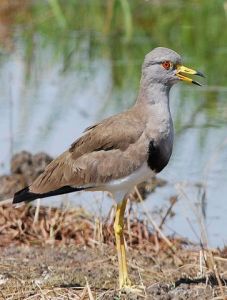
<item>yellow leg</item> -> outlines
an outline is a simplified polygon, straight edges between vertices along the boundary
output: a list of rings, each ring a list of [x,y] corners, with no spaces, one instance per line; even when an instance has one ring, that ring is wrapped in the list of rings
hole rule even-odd
[[[125,244],[123,232],[124,226],[124,214],[127,202],[127,199],[123,199],[122,203],[117,204],[116,217],[115,216],[114,228],[116,240],[116,246],[118,255],[119,269],[119,280],[120,290],[124,287],[132,285],[128,277],[126,254]]]

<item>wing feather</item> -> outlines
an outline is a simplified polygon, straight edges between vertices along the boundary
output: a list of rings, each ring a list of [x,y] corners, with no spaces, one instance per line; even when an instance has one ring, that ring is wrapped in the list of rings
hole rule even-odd
[[[50,163],[45,170],[34,182],[30,187],[30,191],[36,193],[44,193],[55,190],[67,185],[80,187],[83,186],[99,185],[107,182],[112,179],[120,178],[127,175],[140,166],[142,161],[146,158],[147,152],[144,146],[145,138],[143,135],[144,125],[139,114],[132,113],[131,110],[106,119],[88,128],[83,135],[72,144],[70,148]]]

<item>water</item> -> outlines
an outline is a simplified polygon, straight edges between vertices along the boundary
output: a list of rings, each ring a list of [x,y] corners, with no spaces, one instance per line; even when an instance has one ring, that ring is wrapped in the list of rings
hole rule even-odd
[[[180,195],[174,207],[175,216],[167,221],[164,227],[165,233],[180,235],[199,243],[201,217],[200,213],[202,200],[210,246],[223,246],[227,241],[227,207],[226,203],[227,187],[227,134],[226,127],[227,115],[226,102],[227,90],[225,86],[226,70],[223,66],[223,60],[226,56],[226,33],[220,34],[220,29],[224,27],[226,19],[223,15],[223,7],[220,0],[214,10],[210,10],[211,0],[195,6],[190,4],[183,11],[176,0],[173,4],[152,6],[152,17],[147,15],[148,1],[140,11],[140,18],[132,19],[134,34],[129,44],[131,25],[125,26],[126,30],[119,34],[119,18],[108,33],[102,31],[103,11],[97,11],[85,18],[85,24],[81,21],[86,14],[82,11],[77,10],[77,19],[68,11],[63,11],[68,18],[66,24],[62,20],[59,24],[55,19],[47,18],[42,9],[50,15],[49,8],[37,5],[33,12],[26,11],[25,19],[32,13],[35,21],[14,28],[14,42],[13,51],[3,50],[0,59],[0,84],[1,88],[0,99],[0,174],[8,173],[11,154],[23,150],[34,152],[44,151],[55,157],[66,149],[82,132],[86,127],[103,118],[123,110],[133,104],[136,98],[139,84],[141,65],[145,54],[154,47],[161,44],[175,49],[184,54],[184,65],[200,69],[206,73],[205,85],[201,88],[182,83],[174,87],[171,92],[171,107],[176,131],[174,149],[170,162],[159,176],[169,183],[153,192],[144,204],[145,208],[159,224],[160,215],[153,213],[161,208],[167,211],[170,196]],[[72,205],[82,205],[99,215],[106,214],[112,205],[112,200],[102,193],[82,193],[65,196]],[[179,8],[182,14],[182,25],[173,23]],[[53,205],[62,201],[62,198],[45,199],[45,203]],[[202,23],[196,24],[197,20],[209,20],[212,28],[212,32]],[[169,17],[164,19],[157,17],[167,13]],[[137,9],[133,4],[131,13]],[[86,27],[87,23],[92,24],[90,29]],[[138,210],[142,213],[142,208],[138,204]]]

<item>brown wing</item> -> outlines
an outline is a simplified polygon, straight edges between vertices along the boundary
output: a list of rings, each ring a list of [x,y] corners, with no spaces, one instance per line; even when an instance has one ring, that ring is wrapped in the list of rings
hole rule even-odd
[[[62,187],[67,185],[74,186],[85,186],[83,185],[93,186],[101,184],[113,179],[120,178],[129,174],[140,165],[146,154],[144,147],[143,136],[144,125],[140,115],[135,113],[131,110],[124,113],[108,118],[86,130],[84,135],[74,142],[71,146],[69,150],[65,152],[49,164],[43,174],[38,177],[30,187],[30,191],[36,193],[45,193]]]

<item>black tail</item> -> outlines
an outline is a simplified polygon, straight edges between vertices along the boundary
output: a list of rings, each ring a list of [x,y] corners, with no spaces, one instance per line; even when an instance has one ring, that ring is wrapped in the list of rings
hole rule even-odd
[[[41,198],[43,198],[58,195],[84,190],[84,188],[76,188],[69,186],[65,186],[56,190],[45,193],[40,194],[36,193],[33,193],[29,191],[29,187],[27,187],[19,191],[14,194],[13,203],[28,202]]]

